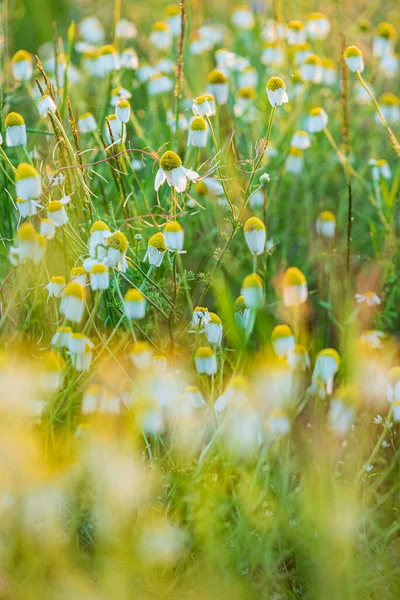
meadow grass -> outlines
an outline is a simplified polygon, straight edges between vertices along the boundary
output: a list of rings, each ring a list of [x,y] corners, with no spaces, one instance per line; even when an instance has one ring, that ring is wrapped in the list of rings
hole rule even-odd
[[[340,600],[395,599],[400,596],[399,445],[400,399],[399,312],[399,120],[397,33],[399,13],[395,3],[355,1],[351,6],[332,0],[318,9],[310,2],[213,3],[208,0],[79,2],[3,0],[0,4],[1,83],[0,326],[0,597],[9,599],[72,598]]]

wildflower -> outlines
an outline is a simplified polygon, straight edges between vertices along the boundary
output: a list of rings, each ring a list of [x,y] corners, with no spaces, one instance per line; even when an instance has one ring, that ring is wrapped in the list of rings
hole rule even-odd
[[[214,375],[218,370],[216,358],[213,351],[210,347],[199,347],[195,354],[195,363],[197,372],[200,374]]]
[[[380,64],[380,68],[382,72],[385,76],[389,78],[393,78],[397,75],[399,68],[399,58],[397,54],[388,52],[381,57]]]
[[[54,350],[50,350],[45,353],[43,364],[43,370],[40,383],[43,390],[47,392],[57,392],[61,387],[63,383],[65,367],[65,361],[61,354]]]
[[[289,149],[289,153],[286,162],[286,171],[296,175],[300,174],[303,168],[304,159],[304,155],[303,150],[292,146]]]
[[[216,67],[218,72],[222,72],[226,74],[231,70],[235,68],[237,62],[237,58],[235,53],[225,48],[219,48],[215,53]]]
[[[6,131],[6,143],[8,147],[23,146],[27,146],[27,136],[25,122],[21,115],[15,112],[12,112],[7,115],[4,122]]]
[[[128,267],[126,259],[126,254],[128,247],[128,241],[125,235],[121,232],[116,232],[107,238],[107,247],[108,245],[106,264],[107,262],[107,266],[113,268],[117,266],[120,271],[124,273]]]
[[[152,66],[144,63],[138,68],[137,73],[137,77],[139,82],[142,83],[148,82],[153,75],[157,74],[157,70]]]
[[[144,318],[146,313],[146,301],[141,291],[135,288],[128,291],[124,297],[124,308],[126,316],[131,319],[138,320]]]
[[[336,84],[337,80],[337,71],[336,66],[333,60],[329,58],[326,57],[322,58],[322,63],[323,71],[322,80],[325,85],[332,86]]]
[[[53,220],[48,218],[44,218],[41,220],[40,229],[40,233],[47,239],[53,239],[55,235],[55,231],[56,229],[55,224]]]
[[[358,305],[359,304],[363,304],[365,303],[368,307],[372,307],[381,304],[381,301],[379,297],[373,292],[367,292],[363,294],[356,294],[355,297]]]
[[[355,409],[354,405],[355,399],[355,391],[352,387],[339,390],[331,400],[329,408],[328,419],[330,429],[339,435],[343,436],[348,433],[355,419]]]
[[[245,117],[246,122],[254,122],[257,118],[257,113],[254,106],[254,101],[256,97],[256,94],[253,88],[248,87],[246,88],[243,87],[238,90],[238,94],[236,102],[234,108],[235,115],[238,117]]]
[[[386,395],[388,402],[392,403],[400,401],[400,367],[395,365],[389,372],[387,376],[386,391]]]
[[[247,245],[250,251],[253,255],[259,255],[263,253],[265,248],[266,236],[266,228],[263,222],[259,218],[255,217],[251,217],[245,222],[244,229],[244,233]]]
[[[119,70],[120,66],[118,53],[115,47],[111,45],[101,46],[98,60],[99,74],[102,76],[104,76],[115,70]]]
[[[233,307],[234,317],[239,326],[246,330],[247,329],[250,317],[250,309],[246,303],[244,296],[239,296],[236,300]]]
[[[315,83],[321,83],[323,74],[322,62],[320,58],[315,54],[310,54],[303,63],[300,68],[300,74],[303,81]]]
[[[293,50],[295,57],[295,64],[297,65],[301,65],[305,62],[308,57],[312,55],[311,45],[307,42],[305,42],[301,44],[297,44],[293,46]]]
[[[49,283],[47,284],[46,288],[48,291],[48,297],[51,298],[51,297],[58,298],[60,295],[65,286],[65,278],[62,276],[52,276]]]
[[[122,86],[118,86],[112,90],[111,95],[110,105],[114,107],[122,100],[129,100],[132,96],[131,92],[123,87]]]
[[[17,207],[20,214],[22,218],[30,217],[37,214],[37,210],[40,204],[33,199],[25,201],[18,197],[16,200]]]
[[[97,44],[103,41],[105,36],[104,32],[104,28],[99,20],[96,16],[90,16],[85,18],[80,22],[79,27],[79,31],[82,38],[87,42]]]
[[[291,426],[290,421],[285,410],[281,408],[276,408],[271,411],[267,423],[267,427],[270,433],[274,436],[282,436],[287,435],[290,431]]]
[[[11,62],[12,66],[13,77],[18,81],[24,80],[27,81],[32,78],[33,70],[33,64],[32,57],[30,53],[24,50],[18,50],[14,55]]]
[[[167,111],[167,123],[170,128],[171,132],[174,133],[176,132],[176,115],[173,114],[172,111]],[[187,120],[184,114],[180,113],[178,116],[178,131],[184,131],[188,129],[189,125]]]
[[[310,111],[308,118],[307,124],[308,132],[313,133],[321,132],[326,126],[328,122],[328,117],[325,111],[320,107],[316,107]]]
[[[112,236],[109,226],[105,223],[100,220],[94,222],[90,230],[90,236],[88,245],[89,249],[89,253],[90,257],[100,259],[104,258],[107,252],[107,239]]]
[[[283,277],[283,302],[286,307],[298,306],[306,302],[308,297],[307,282],[303,273],[296,267],[289,267],[286,271]]]
[[[370,159],[369,164],[372,168],[372,177],[375,181],[379,181],[381,177],[382,178],[388,180],[391,178],[391,171],[389,166],[387,160],[383,159],[378,160]]]
[[[267,83],[266,90],[271,106],[276,107],[288,102],[289,101],[287,93],[285,84],[281,78],[277,77],[271,77]]]
[[[163,21],[157,21],[153,26],[151,34],[150,32],[149,40],[154,46],[160,50],[167,50],[171,47],[172,43],[172,32],[170,27],[167,22]]]
[[[300,371],[304,371],[311,367],[310,359],[308,353],[306,349],[303,345],[296,344],[293,349],[289,351],[286,358],[288,363],[293,371],[299,370]]]
[[[202,394],[198,387],[194,386],[187,386],[184,391],[184,396],[185,400],[191,408],[201,408],[205,406],[205,402]]]
[[[332,395],[334,378],[340,366],[340,357],[337,351],[331,348],[328,348],[321,351],[317,354],[316,361],[312,377],[312,383],[315,390],[322,388],[328,395]]]
[[[165,12],[166,16],[166,21],[170,28],[172,33],[175,37],[179,36],[181,31],[181,15],[180,8],[178,4],[169,4],[166,8]]]
[[[238,88],[256,88],[258,84],[258,74],[256,68],[251,66],[247,66],[239,73],[238,78]]]
[[[56,105],[52,98],[48,95],[43,95],[38,101],[39,114],[42,116],[47,117],[49,113],[54,114],[56,111]]]
[[[108,289],[109,285],[109,274],[108,269],[105,264],[99,263],[95,263],[90,272],[90,283],[92,291],[100,290],[104,290]]]
[[[171,91],[174,86],[173,81],[169,77],[164,74],[160,73],[155,73],[149,78],[148,85],[148,92],[150,96],[155,96],[162,93],[166,93]]]
[[[209,344],[221,345],[222,338],[223,332],[223,327],[221,319],[215,313],[211,312],[209,313],[210,319],[208,322],[204,324],[204,328],[207,338]]]
[[[222,27],[218,25],[212,24],[205,24],[200,27],[198,31],[200,38],[210,41],[214,45],[222,43],[224,36],[224,32]]]
[[[262,63],[266,66],[270,66],[279,67],[283,65],[284,61],[284,54],[277,42],[271,41],[264,42],[261,58]]]
[[[237,410],[242,408],[248,401],[248,383],[247,379],[241,376],[236,376],[231,379],[223,394],[218,398],[214,404],[214,408],[215,412],[219,413],[223,412],[227,408],[231,408]]]
[[[229,91],[228,80],[226,75],[220,70],[215,69],[210,72],[207,79],[208,83],[208,91],[214,98],[217,104],[222,105],[226,104],[228,100]]]
[[[190,124],[187,145],[192,146],[199,148],[207,146],[208,132],[208,126],[205,120],[202,117],[198,116],[193,118]]]
[[[390,122],[395,124],[400,121],[400,99],[395,94],[391,93],[385,93],[380,97],[379,102],[380,107],[383,115],[386,120]],[[376,115],[377,122],[380,122],[379,116]]]
[[[307,132],[297,130],[293,136],[292,135],[291,144],[290,142],[291,147],[296,148],[302,150],[308,149],[311,145],[309,135]]]
[[[394,403],[393,414],[393,418],[394,422],[400,422],[400,401],[395,401]]]
[[[115,113],[118,120],[124,123],[128,123],[130,118],[130,105],[128,101],[126,100],[121,100],[117,103],[116,108],[116,113]]]
[[[288,23],[287,36],[287,44],[292,45],[303,43],[306,41],[306,31],[304,25],[301,21],[297,20],[292,20]]]
[[[137,369],[142,370],[146,370],[152,367],[153,353],[152,349],[147,342],[136,342],[132,347],[130,353],[130,358],[133,364]]]
[[[87,386],[87,387],[83,395],[81,409],[81,413],[84,415],[90,415],[102,412],[104,411],[101,409],[107,405],[107,392],[105,388],[97,384],[91,384]]]
[[[160,163],[160,167],[156,174],[155,183],[155,190],[157,191],[164,182],[167,181],[168,185],[175,188],[177,192],[182,193],[186,190],[187,182],[187,178],[191,181],[196,181],[199,177],[198,173],[182,166],[182,162],[179,156],[174,151],[167,151],[161,156]]]
[[[68,349],[71,354],[82,354],[86,351],[87,338],[84,334],[80,333],[72,333],[69,337]]]
[[[364,64],[362,54],[358,47],[354,46],[348,46],[344,52],[344,57],[347,65],[349,69],[353,72],[363,72],[364,68]]]
[[[81,134],[91,133],[92,132],[96,131],[97,127],[96,119],[95,118],[92,113],[88,112],[80,116],[78,120],[78,127]]]
[[[276,20],[268,19],[265,25],[261,32],[263,39],[268,41],[275,42],[278,40],[282,40],[286,38],[286,24],[282,23],[278,23]]]
[[[78,267],[73,267],[70,272],[70,275],[71,281],[76,281],[85,287],[87,278],[86,275],[85,270],[83,266],[76,266]]]
[[[124,143],[126,136],[126,131],[123,132],[122,123],[117,117],[115,113],[106,117],[105,129],[104,131],[106,139],[109,144],[119,144]]]
[[[127,19],[123,18],[118,21],[116,28],[116,37],[126,40],[130,39],[130,40],[135,38],[137,34],[137,30],[135,24]]]
[[[47,210],[47,217],[52,219],[56,227],[64,226],[68,221],[68,216],[65,210],[64,206],[70,201],[70,197],[66,196],[59,201],[52,201],[48,203]]]
[[[255,21],[254,14],[250,7],[243,5],[236,6],[232,14],[232,18],[231,20],[233,25],[239,29],[248,30],[254,29]]]
[[[307,21],[305,26],[307,37],[314,40],[317,39],[325,39],[329,33],[330,29],[330,23],[326,15],[319,13],[315,12],[310,14]]]
[[[206,177],[195,184],[195,189],[196,193],[201,197],[208,196],[212,198],[218,198],[224,195],[223,185],[216,179],[212,177]]]
[[[120,59],[120,64],[121,68],[133,70],[137,70],[139,67],[139,60],[137,54],[135,50],[131,48],[126,48],[121,52]]]
[[[51,343],[54,347],[55,346],[63,348],[68,348],[69,344],[69,340],[72,333],[71,327],[58,327],[55,334],[53,336]]]
[[[164,240],[166,245],[169,250],[173,250],[182,251],[184,243],[184,232],[180,224],[176,221],[170,221],[165,224],[163,232],[164,234]]]
[[[167,250],[167,247],[165,243],[165,239],[163,233],[158,232],[149,239],[148,244],[147,250],[145,256],[143,260],[147,259],[150,265],[157,267],[161,266],[164,256]]]
[[[335,234],[336,224],[336,218],[334,214],[330,211],[322,211],[319,216],[316,222],[316,232],[323,237],[330,238],[334,238]]]
[[[212,49],[213,45],[209,40],[201,39],[194,39],[189,45],[189,50],[190,54],[197,56],[201,55],[206,52],[210,51]]]
[[[258,274],[254,273],[245,277],[242,284],[241,294],[243,297],[247,306],[252,309],[260,308],[263,299],[264,293],[263,286],[263,282],[261,278]]]
[[[283,357],[287,355],[294,350],[295,345],[295,341],[294,336],[292,331],[288,325],[278,325],[274,327],[271,335],[271,339],[273,347],[275,354],[279,357]]]
[[[210,94],[205,94],[194,98],[192,106],[192,110],[195,115],[204,116],[214,116],[216,113],[216,108],[214,96]]]
[[[385,333],[381,331],[377,330],[367,330],[362,333],[360,337],[360,341],[368,346],[371,350],[378,350],[382,349],[385,337]]]
[[[376,34],[373,39],[373,55],[379,58],[383,57],[390,52],[393,52],[397,38],[397,34],[396,30],[392,24],[387,22],[383,22],[378,25],[377,29]]]
[[[72,281],[63,289],[60,307],[60,312],[69,320],[76,323],[80,323],[83,317],[84,309],[85,308],[86,292],[84,287],[76,281]]]
[[[204,307],[196,306],[193,312],[191,324],[196,330],[200,330],[204,326],[211,321],[211,317],[208,308]]]
[[[81,372],[89,371],[91,365],[93,353],[93,344],[87,337],[82,334],[72,334],[70,340],[70,345],[71,343],[72,336],[77,336],[82,340],[81,344],[79,348],[80,352],[74,352],[69,349],[72,364],[76,371]],[[77,337],[75,339],[77,344],[81,343],[80,342]],[[84,342],[84,349],[83,346],[83,340]]]
[[[35,167],[27,163],[20,163],[17,168],[16,179],[16,191],[19,198],[24,201],[39,197],[42,193],[42,189],[40,176]]]

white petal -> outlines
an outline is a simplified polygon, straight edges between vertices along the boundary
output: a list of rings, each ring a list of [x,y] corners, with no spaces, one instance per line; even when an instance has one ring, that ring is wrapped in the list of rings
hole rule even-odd
[[[163,183],[165,182],[166,178],[165,172],[160,168],[159,169],[157,172],[154,185],[155,191],[159,191],[158,190]]]
[[[198,180],[200,177],[200,175],[196,172],[190,169],[189,169],[182,167],[186,176],[189,180],[194,181]]]

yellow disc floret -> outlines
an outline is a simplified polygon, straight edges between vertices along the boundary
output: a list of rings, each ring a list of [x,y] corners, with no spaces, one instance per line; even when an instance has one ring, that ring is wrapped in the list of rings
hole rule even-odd
[[[210,358],[213,356],[213,352],[211,347],[199,347],[196,351],[195,355],[197,359],[198,358]]]
[[[286,270],[284,276],[283,283],[286,287],[286,285],[302,285],[306,284],[306,279],[303,273],[296,267],[291,267]]]
[[[137,289],[134,288],[129,290],[126,292],[124,299],[126,302],[143,302],[145,299],[141,291]]]
[[[158,232],[151,237],[148,242],[148,246],[151,246],[155,248],[160,252],[165,252],[167,249],[165,242],[163,233],[159,232]]]
[[[107,239],[107,243],[109,247],[116,249],[123,253],[127,251],[128,247],[128,241],[126,237],[123,233],[118,231],[119,232],[116,232],[108,238]]]
[[[107,267],[104,264],[100,263],[96,263],[98,264],[94,264],[90,272],[92,273],[90,274],[103,274],[108,272],[108,271]]]
[[[62,292],[64,296],[72,296],[77,298],[83,301],[86,297],[86,291],[83,285],[76,281],[69,282]]]
[[[209,84],[226,84],[228,80],[225,74],[221,71],[217,69],[213,69],[208,75],[208,76],[207,80]]]
[[[20,114],[15,112],[10,112],[5,119],[5,126],[7,127],[11,127],[24,125],[25,122],[23,118]]]
[[[160,163],[160,167],[165,171],[171,171],[181,166],[182,166],[182,162],[179,156],[173,151],[167,151],[161,156]]]
[[[248,288],[255,288],[262,289],[263,287],[263,282],[261,278],[258,274],[254,273],[245,277],[243,281],[242,287],[243,289]]]
[[[246,221],[244,225],[244,231],[245,233],[253,231],[263,231],[267,230],[263,222],[257,217],[251,217],[246,220]]]
[[[183,231],[183,230],[181,226],[177,221],[170,221],[165,224],[164,229],[165,232],[179,232]]]
[[[267,83],[266,88],[269,91],[276,91],[282,89],[286,89],[286,87],[284,81],[279,77],[271,77]]]
[[[90,232],[90,234],[92,234],[96,231],[110,231],[110,229],[108,225],[102,221],[100,220],[96,221],[95,221],[91,227]]]
[[[198,116],[194,118],[190,124],[190,129],[193,131],[202,131],[207,130],[207,124],[205,120],[201,117]]]

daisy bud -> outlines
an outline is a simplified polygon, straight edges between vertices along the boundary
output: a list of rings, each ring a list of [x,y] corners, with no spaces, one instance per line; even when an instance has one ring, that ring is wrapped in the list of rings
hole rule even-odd
[[[60,312],[64,315],[66,319],[79,324],[82,320],[85,306],[86,292],[84,287],[76,281],[74,281],[67,284],[62,293],[60,308]]]
[[[294,336],[292,331],[288,325],[278,325],[274,327],[271,336],[271,340],[275,354],[279,357],[284,357],[294,350],[295,345],[295,341]]]
[[[277,437],[286,435],[290,432],[291,426],[290,421],[285,410],[280,408],[276,408],[271,411],[267,423],[267,428],[269,432],[272,436]]]
[[[21,115],[15,112],[10,112],[5,119],[6,139],[6,143],[8,147],[23,146],[27,146],[27,136],[25,122]]]
[[[399,97],[392,93],[385,93],[380,97],[379,102],[380,107],[383,115],[386,120],[393,124],[397,124],[400,120],[400,101]],[[376,113],[376,121],[380,123],[379,117]]]
[[[184,391],[184,396],[185,400],[191,408],[203,408],[206,404],[202,394],[198,387],[194,386],[187,386]]]
[[[77,267],[73,267],[70,272],[70,277],[71,281],[76,281],[82,285],[85,286],[87,282],[87,278],[85,270],[83,266],[79,266]]]
[[[12,70],[14,79],[18,81],[31,79],[33,71],[33,64],[32,57],[30,53],[24,50],[18,50],[14,55],[12,59]]]
[[[108,269],[105,265],[101,263],[96,263],[92,268],[90,272],[90,281],[91,289],[94,291],[100,290],[104,290],[108,289],[109,285],[109,274]]]
[[[65,278],[62,276],[55,276],[51,277],[50,281],[46,287],[48,291],[48,297],[50,298],[55,297],[53,298],[58,298],[60,295],[65,286]]]
[[[258,274],[254,273],[245,277],[242,284],[241,293],[244,299],[246,304],[249,308],[254,309],[260,308],[263,300],[264,294],[263,282],[261,278]]]
[[[299,306],[307,301],[308,294],[306,278],[302,272],[296,267],[289,267],[286,271],[283,277],[283,302],[285,307]]]
[[[330,29],[330,23],[326,15],[319,13],[315,12],[310,14],[306,23],[306,34],[308,38],[313,40],[318,39],[325,39],[329,33]]]
[[[266,237],[266,228],[263,222],[259,218],[255,217],[251,217],[246,220],[244,227],[244,233],[247,245],[250,251],[253,255],[259,255],[263,253],[265,249]]]
[[[223,332],[223,327],[221,319],[215,313],[211,312],[209,314],[210,318],[209,322],[205,323],[204,328],[207,338],[209,344],[214,344],[220,346],[221,344]]]
[[[331,395],[333,390],[333,384],[335,375],[339,369],[340,363],[340,357],[337,351],[331,348],[328,348],[321,351],[317,354],[316,361],[312,377],[312,383],[317,386],[324,389],[328,395]]]
[[[306,31],[304,25],[301,21],[297,20],[292,20],[288,23],[287,36],[287,44],[292,45],[303,43],[306,41]]]
[[[291,147],[302,150],[308,149],[311,146],[309,134],[307,132],[297,130],[299,131],[296,131],[292,138],[290,143]]]
[[[173,250],[182,251],[184,243],[184,232],[180,224],[176,221],[166,223],[163,230],[164,236],[164,240],[166,245],[169,250]]]
[[[39,114],[42,116],[47,117],[49,113],[54,114],[56,111],[56,105],[52,98],[48,95],[43,95],[38,101]]]
[[[205,374],[210,376],[215,374],[218,369],[216,358],[213,351],[210,347],[199,347],[195,354],[195,363],[196,369],[199,374]]]
[[[168,50],[172,45],[172,32],[170,27],[167,22],[163,21],[159,21],[154,24],[151,32],[149,38],[150,43],[160,50]]]
[[[72,333],[71,327],[58,327],[55,334],[53,336],[51,343],[54,347],[55,346],[63,348],[68,348],[69,344],[69,340]]]
[[[125,294],[124,301],[124,308],[126,316],[131,319],[137,320],[144,319],[146,312],[146,301],[141,291],[135,288],[130,290]]]
[[[104,76],[115,70],[119,70],[120,67],[118,53],[114,46],[110,45],[105,46],[101,47],[99,56],[98,60],[99,72],[101,76]]]
[[[19,198],[24,201],[39,197],[42,193],[42,189],[40,176],[37,170],[33,166],[28,163],[20,163],[17,168],[16,179],[16,191]]]
[[[68,217],[64,207],[64,204],[60,201],[51,201],[47,207],[47,218],[52,219],[56,227],[64,226],[68,221]]]
[[[315,133],[323,131],[326,126],[328,122],[328,117],[324,109],[320,107],[315,107],[317,108],[312,109],[309,113],[307,124],[307,128],[309,133]]]
[[[249,322],[251,311],[246,302],[244,296],[240,295],[235,301],[233,309],[235,321],[237,322],[240,327],[246,330]]]
[[[235,7],[234,12],[233,10],[231,21],[233,25],[239,29],[248,30],[254,29],[255,21],[254,14],[250,7],[243,5]]]
[[[41,220],[40,229],[40,233],[47,239],[52,239],[54,238],[56,229],[55,224],[53,220],[48,218],[45,218]]]
[[[315,54],[310,54],[304,61],[300,68],[300,74],[303,81],[315,83],[319,83],[322,81],[323,71],[322,62],[320,58]]]
[[[121,100],[117,103],[116,108],[116,113],[115,113],[118,120],[124,123],[128,123],[130,118],[130,105],[128,101],[126,100]]]
[[[220,70],[215,69],[210,72],[207,79],[208,83],[208,89],[209,93],[213,95],[217,104],[222,105],[226,104],[228,101],[229,89],[227,76]]]
[[[373,40],[373,55],[379,58],[383,57],[390,52],[394,50],[397,38],[397,32],[394,26],[390,23],[386,22],[383,22],[378,25],[377,29],[376,34]]]
[[[295,175],[301,174],[303,168],[304,160],[304,155],[303,150],[295,147],[291,146],[289,152],[286,162],[286,171]]]
[[[389,403],[396,402],[400,402],[400,367],[395,365],[389,372],[387,377],[386,394],[387,399]]]
[[[92,132],[96,131],[97,127],[96,119],[95,118],[92,113],[88,112],[80,116],[78,120],[78,127],[81,134],[91,133]]]
[[[334,238],[335,234],[336,224],[336,218],[334,214],[330,211],[322,211],[319,216],[316,222],[316,232],[323,237],[330,238],[330,239]]]
[[[354,46],[348,46],[344,52],[343,56],[348,67],[352,72],[363,72],[364,68],[364,64],[362,54],[358,47]]]
[[[276,107],[288,102],[288,98],[285,84],[281,78],[277,77],[271,77],[267,83],[266,90],[271,106]]]
[[[130,358],[133,364],[137,369],[142,370],[146,370],[151,368],[153,360],[153,351],[150,345],[146,342],[137,342],[132,346],[130,354]]]
[[[214,116],[216,113],[216,108],[214,96],[210,94],[205,94],[195,98],[193,102],[192,110],[195,115],[204,116]]]
[[[138,56],[135,50],[131,48],[127,48],[122,51],[120,58],[120,64],[121,68],[132,70],[137,70],[139,66],[139,61]]]
[[[65,361],[61,354],[54,350],[50,350],[45,353],[45,356],[43,362],[43,371],[40,382],[42,390],[46,392],[57,392],[61,387],[63,383],[65,368]]]
[[[151,237],[148,242],[148,246],[146,254],[143,260],[148,260],[149,264],[153,266],[158,267],[162,264],[163,258],[167,249],[165,242],[164,233],[158,232]]]
[[[200,329],[212,320],[208,308],[204,307],[197,306],[193,312],[191,324],[196,330]]]
[[[122,272],[126,272],[128,267],[126,259],[126,253],[129,245],[126,236],[121,232],[116,232],[107,238],[107,244],[108,248],[107,253],[107,265],[112,268],[118,266],[118,269]]]
[[[202,117],[198,116],[193,118],[190,124],[189,129],[187,145],[192,146],[199,148],[205,147],[207,145],[208,133],[208,126],[205,120]]]

